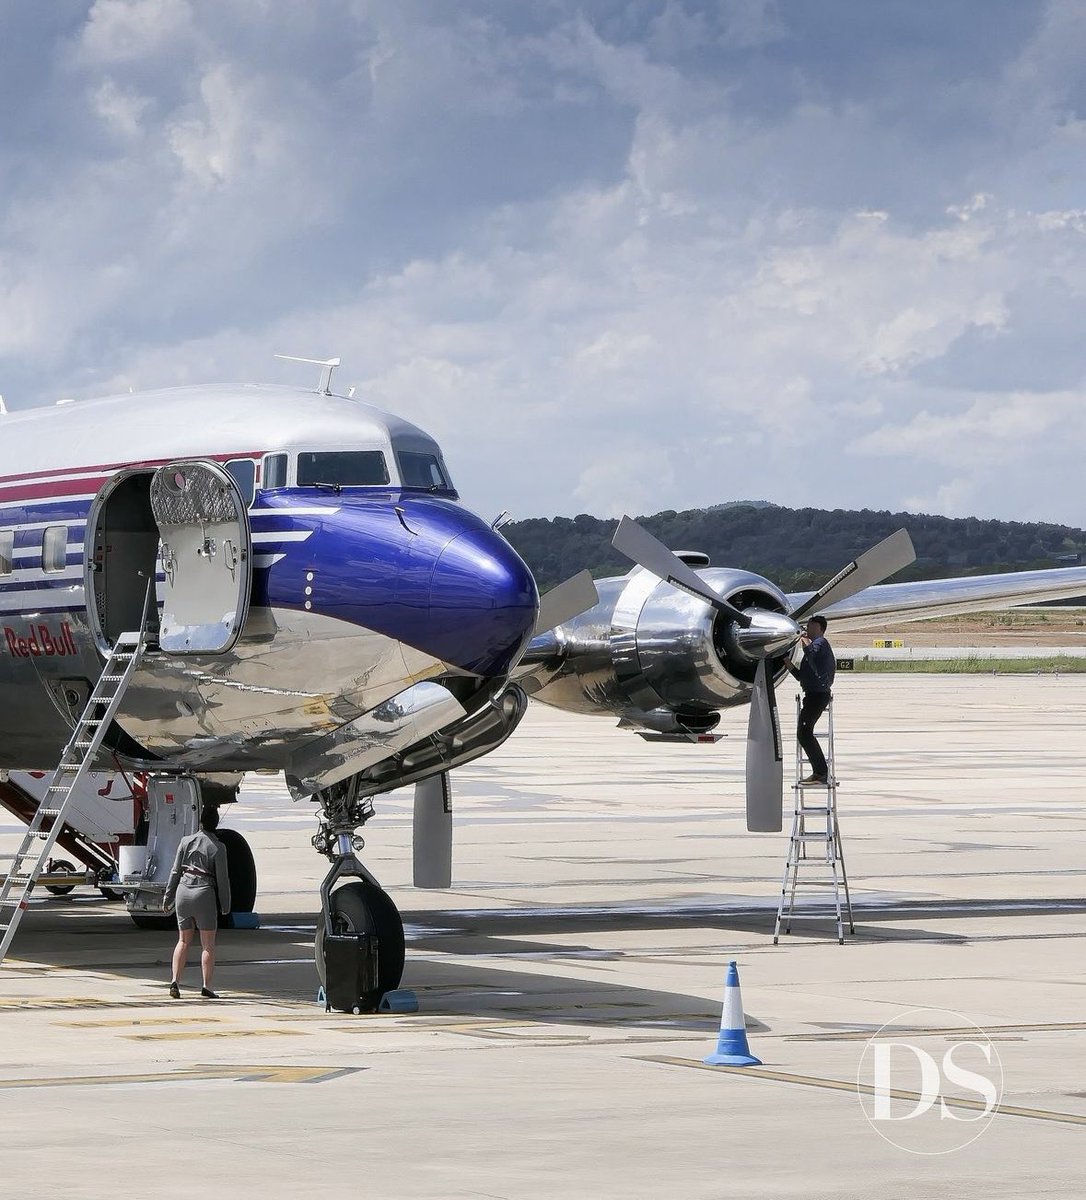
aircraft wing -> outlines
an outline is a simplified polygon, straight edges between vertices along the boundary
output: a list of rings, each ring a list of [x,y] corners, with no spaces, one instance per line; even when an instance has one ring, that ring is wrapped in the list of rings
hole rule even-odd
[[[831,632],[864,628],[893,621],[905,622],[948,615],[995,610],[1052,600],[1086,597],[1086,566],[886,584],[870,587],[823,610],[831,621]],[[798,593],[787,596],[793,609],[800,606],[812,593]]]

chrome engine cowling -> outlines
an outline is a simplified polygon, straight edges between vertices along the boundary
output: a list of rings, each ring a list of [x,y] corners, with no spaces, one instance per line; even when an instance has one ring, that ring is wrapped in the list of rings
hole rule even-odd
[[[536,699],[562,709],[586,713],[613,712],[623,725],[659,733],[699,734],[709,731],[719,722],[719,710],[749,701],[759,659],[765,657],[774,676],[782,675],[799,630],[787,615],[787,600],[779,588],[761,576],[735,569],[703,569],[698,572],[711,590],[753,618],[749,630],[699,598],[679,590],[640,567],[624,577],[597,581],[599,605],[533,641],[523,662],[532,675],[519,681]]]

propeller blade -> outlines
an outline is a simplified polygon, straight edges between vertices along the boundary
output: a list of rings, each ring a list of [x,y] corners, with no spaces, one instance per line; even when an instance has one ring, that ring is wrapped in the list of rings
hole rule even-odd
[[[705,601],[743,627],[750,625],[750,617],[721,598],[686,564],[643,527],[625,515],[621,520],[612,539],[612,545],[623,554],[659,578],[677,588]]]
[[[452,887],[452,842],[453,838],[451,789],[448,772],[442,772],[418,782],[415,786],[413,818],[413,882],[415,887],[437,889]]]
[[[783,826],[783,753],[773,679],[766,666],[766,659],[758,663],[750,706],[746,759],[746,813],[747,829],[752,832],[780,832]]]
[[[790,615],[798,622],[815,610],[827,607],[886,579],[915,560],[915,551],[908,532],[903,527],[871,548],[845,567]]]
[[[539,611],[533,635],[537,636],[570,620],[598,604],[599,596],[589,571],[584,570],[559,584],[544,594],[540,599]]]

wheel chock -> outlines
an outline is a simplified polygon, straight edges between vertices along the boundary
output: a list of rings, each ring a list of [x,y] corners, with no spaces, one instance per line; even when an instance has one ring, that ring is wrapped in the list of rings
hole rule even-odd
[[[410,989],[394,989],[383,994],[378,1007],[378,1012],[401,1013],[413,1013],[420,1010],[416,993]]]

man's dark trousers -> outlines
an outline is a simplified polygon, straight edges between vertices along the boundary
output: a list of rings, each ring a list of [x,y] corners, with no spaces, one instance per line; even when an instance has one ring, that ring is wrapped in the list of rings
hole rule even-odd
[[[804,694],[797,727],[797,739],[809,761],[813,775],[826,778],[828,773],[827,763],[819,742],[814,733],[814,727],[830,703],[832,693],[810,692]]]

